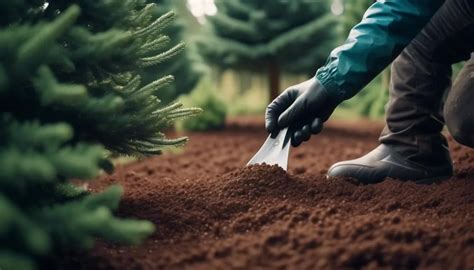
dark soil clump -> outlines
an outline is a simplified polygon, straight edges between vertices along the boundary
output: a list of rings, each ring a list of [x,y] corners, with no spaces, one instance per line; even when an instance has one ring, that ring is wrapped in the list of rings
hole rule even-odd
[[[121,167],[112,175],[103,177],[92,186],[92,190],[99,190],[113,183],[121,183],[125,189],[125,195],[120,207],[119,215],[151,220],[157,227],[156,233],[140,247],[122,247],[107,243],[98,243],[94,250],[85,254],[76,254],[60,261],[60,267],[70,269],[415,269],[473,269],[474,263],[474,150],[462,147],[450,140],[452,153],[456,166],[456,176],[442,183],[428,186],[389,180],[379,184],[367,186],[356,185],[348,179],[328,180],[324,176],[328,167],[337,161],[360,156],[375,146],[380,126],[369,122],[351,126],[340,122],[330,124],[323,133],[302,147],[292,150],[289,173],[275,166],[262,165],[243,167],[262,143],[266,135],[260,121],[232,122],[226,131],[197,134],[191,134],[191,142],[185,153],[152,158]]]

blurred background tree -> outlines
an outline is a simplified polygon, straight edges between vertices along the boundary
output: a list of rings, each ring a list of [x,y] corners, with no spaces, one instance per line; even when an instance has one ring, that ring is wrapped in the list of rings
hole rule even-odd
[[[157,7],[140,0],[74,1],[57,1],[0,1],[0,253],[0,269],[22,269],[48,268],[48,258],[59,251],[74,248],[90,248],[98,237],[125,244],[138,243],[153,231],[154,227],[150,222],[115,218],[111,212],[118,207],[122,189],[116,185],[100,193],[91,194],[75,185],[70,184],[70,179],[83,180],[94,178],[102,170],[113,170],[110,154],[146,155],[159,154],[163,146],[186,143],[186,138],[168,139],[162,131],[178,119],[198,113],[199,109],[185,109],[178,103],[167,105],[160,102],[156,95],[161,88],[173,82],[173,76],[158,77],[149,83],[143,83],[140,74],[143,68],[158,65],[165,68],[173,63],[171,59],[183,49],[183,43],[168,44],[170,39],[162,33],[163,29],[173,21],[174,13],[167,13],[158,18]]]
[[[322,65],[325,61],[330,49],[334,47],[336,38],[335,32],[336,18],[330,11],[330,1],[311,1],[301,0],[285,1],[281,0],[271,1],[234,0],[236,1],[216,1],[218,11],[216,15],[208,18],[208,23],[211,28],[199,42],[200,51],[208,61],[224,69],[229,68],[236,68],[259,72],[263,70],[267,73],[269,84],[269,96],[274,99],[282,89],[280,82],[282,73],[314,74],[317,67]]]

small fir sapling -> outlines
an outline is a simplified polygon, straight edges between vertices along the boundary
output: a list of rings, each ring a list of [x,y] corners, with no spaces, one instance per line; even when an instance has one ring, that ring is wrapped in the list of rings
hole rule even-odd
[[[163,105],[158,98],[160,88],[173,82],[173,76],[158,78],[147,84],[141,83],[140,70],[152,66],[167,66],[184,47],[183,42],[167,48],[170,39],[161,33],[174,19],[173,12],[156,17],[156,5],[139,0],[99,0],[92,1],[0,1],[0,236],[0,269],[28,269],[43,268],[45,260],[61,250],[75,248],[90,248],[98,237],[123,244],[136,244],[153,232],[154,226],[151,222],[113,217],[112,213],[118,206],[123,190],[118,186],[113,186],[100,193],[90,193],[70,183],[71,178],[86,180],[96,177],[101,169],[109,170],[113,168],[107,153],[134,155],[147,155],[158,154],[163,146],[184,144],[187,138],[168,139],[161,131],[176,120],[201,112],[196,108],[184,108],[178,103]]]

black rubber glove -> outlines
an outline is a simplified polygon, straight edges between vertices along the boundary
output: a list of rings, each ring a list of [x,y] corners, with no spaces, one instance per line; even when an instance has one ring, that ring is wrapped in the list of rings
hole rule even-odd
[[[334,110],[342,102],[331,97],[317,79],[313,78],[309,80],[294,86],[290,87],[269,104],[266,110],[265,123],[267,131],[275,137],[282,128],[289,127],[291,134],[291,144],[295,147],[299,146],[304,141],[308,141],[312,134],[317,134],[323,129],[323,124],[330,116]]]

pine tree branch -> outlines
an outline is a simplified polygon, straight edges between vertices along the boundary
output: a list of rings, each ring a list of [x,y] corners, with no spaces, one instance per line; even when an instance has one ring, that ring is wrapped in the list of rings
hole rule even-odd
[[[209,18],[209,20],[213,23],[214,27],[214,31],[219,35],[223,37],[233,37],[238,36],[240,40],[244,40],[250,43],[260,41],[260,33],[258,33],[258,29],[251,23],[248,20],[244,21],[227,16],[225,13],[217,13],[216,15]]]
[[[305,42],[309,39],[313,39],[320,32],[326,32],[330,27],[336,23],[335,16],[331,14],[328,14],[319,19],[296,28],[290,30],[276,37],[269,43],[265,46],[265,50],[269,51],[272,55],[283,51],[289,47],[295,46],[291,44]]]
[[[179,53],[185,48],[185,44],[184,42],[180,42],[180,43],[168,50],[162,53],[155,56],[142,58],[138,61],[138,65],[143,68],[159,64],[175,56]]]
[[[42,52],[44,51],[61,35],[75,22],[80,13],[80,8],[76,5],[72,5],[54,21],[46,25],[35,35],[19,48],[17,59],[17,67],[21,70],[32,70],[43,60],[45,56]]]
[[[133,32],[133,38],[140,38],[153,33],[154,32],[159,32],[161,31],[173,21],[175,17],[175,13],[170,11],[157,19],[151,24],[147,26]]]
[[[17,246],[22,248],[23,252],[38,255],[45,255],[51,248],[52,244],[46,232],[42,228],[37,226],[36,222],[26,213],[25,213],[14,205],[12,201],[9,200],[0,193],[0,205],[2,208],[2,219],[0,219],[0,227],[2,232],[12,238]],[[18,230],[22,233],[20,235],[14,232]],[[2,254],[6,254],[4,250]],[[5,261],[5,257],[1,260]]]
[[[180,103],[176,102],[158,110],[154,111],[153,114],[162,115],[166,115],[175,110],[182,107],[183,105]]]
[[[138,49],[137,54],[142,55],[148,55],[160,50],[164,49],[169,43],[172,40],[167,36],[162,36],[158,38],[158,39],[150,41],[141,46],[139,50]]]
[[[69,84],[61,84],[57,82],[53,74],[49,68],[45,66],[41,66],[38,70],[38,76],[35,78],[33,78],[33,84],[42,101],[42,105],[46,106],[55,103],[69,103],[86,98],[87,91],[85,87],[81,85]]]
[[[170,75],[165,77],[164,77],[154,81],[151,83],[134,92],[131,96],[132,97],[137,94],[148,95],[148,96],[156,93],[156,91],[174,82],[174,76]]]

